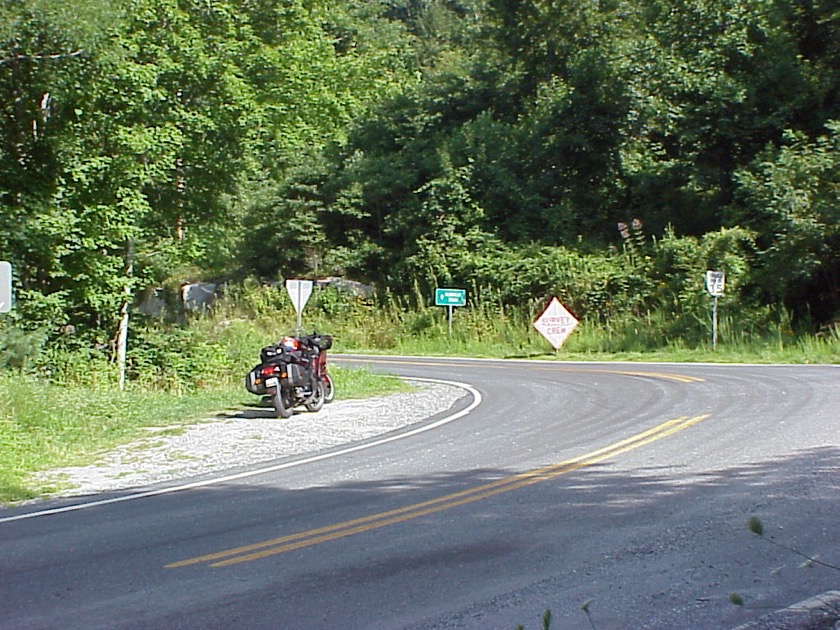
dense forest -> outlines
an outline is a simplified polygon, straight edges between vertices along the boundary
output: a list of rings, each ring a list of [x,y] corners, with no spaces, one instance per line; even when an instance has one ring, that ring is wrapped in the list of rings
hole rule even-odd
[[[660,313],[689,332],[709,302],[702,285],[705,269],[726,271],[728,306],[748,319],[785,311],[802,328],[814,332],[840,315],[840,7],[835,0],[88,0],[4,0],[0,6],[0,258],[13,264],[16,306],[2,324],[56,335],[70,327],[92,338],[113,339],[122,308],[149,288],[193,281],[343,276],[410,300],[428,299],[436,285],[466,287],[472,299],[525,307],[555,293],[578,315],[595,320]]]

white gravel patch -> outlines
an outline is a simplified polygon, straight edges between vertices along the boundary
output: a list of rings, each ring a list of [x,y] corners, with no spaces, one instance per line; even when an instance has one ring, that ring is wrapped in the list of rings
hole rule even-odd
[[[288,419],[272,418],[270,408],[243,411],[192,425],[150,429],[150,435],[106,453],[94,465],[54,469],[39,473],[36,478],[43,483],[60,485],[61,489],[50,496],[78,496],[145,486],[268,461],[292,455],[307,453],[372,437],[418,422],[448,409],[466,393],[461,388],[440,384],[421,384],[417,391],[361,400],[337,401],[324,406],[320,412],[312,413],[301,410]]]

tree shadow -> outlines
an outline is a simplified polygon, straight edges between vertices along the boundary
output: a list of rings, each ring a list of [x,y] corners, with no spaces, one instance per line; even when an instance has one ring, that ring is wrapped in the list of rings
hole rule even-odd
[[[837,574],[823,569],[799,570],[796,560],[747,531],[746,521],[755,514],[767,524],[770,535],[806,552],[839,561],[838,448],[804,450],[784,460],[767,460],[700,474],[685,465],[650,465],[628,473],[609,461],[539,480],[519,471],[491,468],[451,471],[441,462],[440,472],[371,479],[364,466],[337,471],[315,482],[304,467],[289,469],[275,479],[248,477],[109,507],[84,510],[71,517],[74,527],[65,544],[68,551],[47,562],[72,578],[80,595],[78,623],[89,622],[86,596],[131,611],[134,620],[119,627],[224,627],[236,618],[252,627],[326,628],[508,628],[537,619],[549,608],[559,628],[590,628],[580,605],[591,600],[588,611],[599,628],[726,628],[751,620],[770,609],[785,606],[837,586]],[[136,594],[186,588],[191,597],[150,610],[124,594],[128,580]],[[106,532],[98,542],[113,551],[94,564],[75,551],[86,546],[85,528]],[[10,619],[26,622],[26,587],[9,588]],[[166,569],[165,565],[199,558],[218,553],[235,564],[214,567],[219,558]],[[31,520],[29,530],[55,536],[50,518]],[[97,577],[118,563],[120,576],[105,585]],[[747,606],[733,606],[727,599],[734,590],[744,595]],[[63,615],[56,601],[38,614]],[[101,523],[104,513],[116,528],[111,534]]]

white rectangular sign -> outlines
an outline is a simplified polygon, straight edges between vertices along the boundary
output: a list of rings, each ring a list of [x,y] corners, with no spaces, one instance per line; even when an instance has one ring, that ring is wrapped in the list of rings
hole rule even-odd
[[[724,295],[725,281],[725,274],[721,271],[710,271],[712,270],[706,272],[706,287],[711,296],[716,297],[720,297]]]
[[[11,311],[13,294],[12,283],[12,265],[7,261],[0,261],[0,313],[7,313]]]

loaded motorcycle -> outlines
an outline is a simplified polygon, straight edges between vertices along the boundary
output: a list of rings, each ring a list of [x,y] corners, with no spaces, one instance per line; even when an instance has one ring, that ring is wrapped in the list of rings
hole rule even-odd
[[[328,335],[321,335],[315,333],[302,338],[286,336],[281,339],[279,343],[264,347],[261,352],[261,362],[250,371],[246,378],[246,389],[253,394],[260,395],[273,405],[277,417],[286,418],[291,416],[295,407],[302,405],[309,411],[314,412],[319,411],[327,400],[328,391],[331,400],[334,396],[334,387],[326,372],[326,350],[332,346],[332,338]]]

